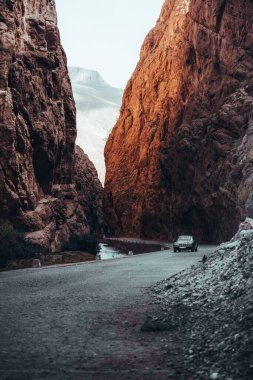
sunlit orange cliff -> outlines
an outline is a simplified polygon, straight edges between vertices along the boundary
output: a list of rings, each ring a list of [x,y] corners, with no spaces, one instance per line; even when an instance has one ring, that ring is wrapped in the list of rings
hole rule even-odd
[[[199,239],[216,242],[231,237],[240,219],[247,215],[253,216],[253,38],[253,4],[251,0],[216,0],[212,1],[192,0],[166,0],[157,23],[147,36],[142,47],[139,62],[125,90],[119,119],[110,136],[105,149],[106,175],[104,205],[107,222],[111,232],[117,235],[127,235],[158,238],[172,238],[181,233],[195,233]]]

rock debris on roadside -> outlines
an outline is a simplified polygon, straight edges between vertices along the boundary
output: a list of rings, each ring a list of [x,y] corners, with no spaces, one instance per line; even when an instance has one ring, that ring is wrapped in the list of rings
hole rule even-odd
[[[191,371],[194,379],[248,380],[253,378],[253,220],[248,218],[240,226],[239,231],[230,242],[221,244],[210,256],[205,262],[202,261],[198,264],[168,279],[158,283],[152,290],[152,294],[155,304],[153,314],[147,318],[142,328],[145,331],[178,330],[184,337],[184,355],[186,368]]]

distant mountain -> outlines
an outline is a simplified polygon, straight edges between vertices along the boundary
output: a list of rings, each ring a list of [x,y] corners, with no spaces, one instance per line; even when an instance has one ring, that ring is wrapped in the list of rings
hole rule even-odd
[[[105,143],[110,132],[116,122],[118,116],[122,98],[123,90],[112,87],[104,81],[98,72],[76,67],[68,67],[77,109],[77,144],[81,146],[94,164],[98,172],[98,175],[102,183],[104,183],[105,174],[104,151]]]

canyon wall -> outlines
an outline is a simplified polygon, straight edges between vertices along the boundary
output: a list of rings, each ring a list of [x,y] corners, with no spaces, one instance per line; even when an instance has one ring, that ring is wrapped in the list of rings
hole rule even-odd
[[[117,235],[128,235],[145,237],[173,239],[180,233],[193,233],[202,241],[217,242],[231,238],[240,220],[246,216],[253,216],[253,1],[247,0],[166,0],[155,28],[148,34],[141,49],[140,60],[125,90],[119,119],[110,136],[105,149],[105,155],[107,172],[105,186],[104,208],[109,229]]]
[[[0,5],[0,170],[0,219],[11,223],[17,228],[27,233],[29,238],[43,250],[58,251],[72,234],[86,233],[99,229],[102,219],[102,187],[97,178],[96,170],[82,150],[75,146],[76,132],[76,111],[70,82],[68,74],[65,54],[61,46],[54,0],[1,0]]]

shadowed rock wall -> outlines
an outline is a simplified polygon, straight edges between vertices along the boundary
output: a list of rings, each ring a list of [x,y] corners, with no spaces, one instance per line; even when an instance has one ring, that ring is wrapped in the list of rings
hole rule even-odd
[[[28,236],[39,246],[52,251],[59,250],[72,233],[85,233],[99,226],[98,219],[101,219],[101,187],[94,167],[89,171],[90,181],[80,181],[77,189],[75,178],[82,175],[76,173],[80,165],[81,155],[84,165],[90,165],[88,158],[79,150],[75,156],[76,122],[76,113],[70,81],[68,76],[65,53],[61,47],[56,15],[55,2],[51,0],[1,0],[0,5],[0,168],[0,219],[8,220],[18,228],[28,232]],[[86,215],[87,208],[83,206],[85,194],[89,203],[90,190],[100,195],[100,201],[90,204],[91,211]]]

